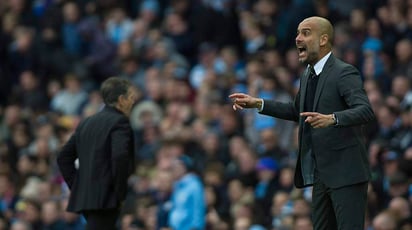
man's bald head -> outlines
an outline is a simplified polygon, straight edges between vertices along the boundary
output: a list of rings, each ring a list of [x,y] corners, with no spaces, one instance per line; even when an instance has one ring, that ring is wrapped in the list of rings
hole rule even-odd
[[[303,20],[305,21],[309,21],[314,23],[317,27],[317,31],[319,32],[319,36],[326,34],[328,37],[328,44],[329,44],[331,48],[333,43],[334,38],[334,34],[333,27],[329,20],[326,20],[328,19],[322,17],[314,16],[315,17],[310,17]]]

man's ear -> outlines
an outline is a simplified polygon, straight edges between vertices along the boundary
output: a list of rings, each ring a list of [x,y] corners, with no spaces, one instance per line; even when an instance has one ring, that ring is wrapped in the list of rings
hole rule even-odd
[[[125,99],[125,95],[119,95],[117,102],[119,104],[123,104],[126,98]]]
[[[320,46],[322,47],[326,45],[328,43],[329,39],[328,35],[326,34],[322,34],[320,37]]]

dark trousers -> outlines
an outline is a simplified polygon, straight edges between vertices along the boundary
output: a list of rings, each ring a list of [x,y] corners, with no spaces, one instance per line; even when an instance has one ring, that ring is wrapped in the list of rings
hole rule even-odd
[[[343,187],[337,188],[330,188],[315,178],[315,182],[313,186],[312,199],[312,210],[314,230],[363,230],[364,228],[365,213],[367,200],[367,191],[368,183],[366,182]]]
[[[119,209],[115,208],[117,209],[94,210],[84,211],[83,214],[87,222],[87,230],[116,230],[116,222],[119,215]]]

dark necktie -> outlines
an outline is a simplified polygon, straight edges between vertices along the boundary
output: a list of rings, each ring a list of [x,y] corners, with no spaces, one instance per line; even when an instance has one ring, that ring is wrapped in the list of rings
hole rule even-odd
[[[314,169],[316,168],[316,163],[314,150],[312,147],[312,128],[310,124],[305,122],[303,125],[303,130],[301,150],[302,151],[301,160],[301,165],[302,169],[308,173],[314,173]],[[313,107],[314,103],[316,89],[319,77],[316,74],[312,66],[310,66],[308,71],[309,71],[308,75],[306,92],[304,104],[304,111],[308,112],[313,111]],[[313,182],[314,179],[311,176],[305,179]]]
[[[319,77],[317,76],[313,67],[314,66],[310,66],[309,69],[310,72],[309,73],[307,84],[306,94],[305,99],[304,110],[307,111],[313,111],[313,107],[314,103],[316,89]]]

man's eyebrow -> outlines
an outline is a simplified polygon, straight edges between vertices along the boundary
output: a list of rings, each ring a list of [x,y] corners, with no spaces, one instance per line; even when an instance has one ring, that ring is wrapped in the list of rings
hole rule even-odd
[[[299,30],[298,28],[297,32],[301,31],[302,32],[309,32],[312,30],[309,28],[303,28]]]

